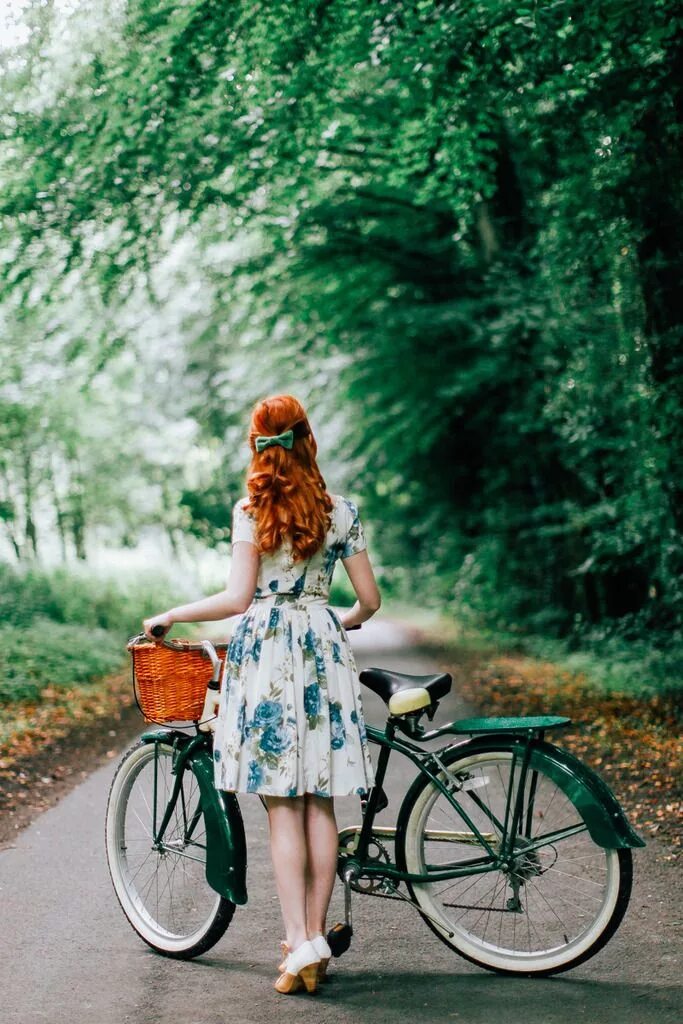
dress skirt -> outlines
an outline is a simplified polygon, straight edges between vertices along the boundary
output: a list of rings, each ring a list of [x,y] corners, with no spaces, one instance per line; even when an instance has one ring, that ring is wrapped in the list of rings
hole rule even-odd
[[[325,597],[271,593],[255,598],[238,621],[226,652],[214,742],[214,780],[217,788],[228,791],[293,796],[309,793],[325,796],[366,795],[375,780],[364,721],[359,677],[348,635]]]

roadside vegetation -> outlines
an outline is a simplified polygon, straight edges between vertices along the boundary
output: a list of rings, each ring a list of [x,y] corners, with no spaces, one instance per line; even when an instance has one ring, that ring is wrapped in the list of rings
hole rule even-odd
[[[167,606],[170,600],[169,587],[155,574],[127,579],[106,578],[81,567],[47,570],[34,566],[22,571],[0,563],[0,759],[7,760],[10,748],[20,751],[22,738],[44,730],[44,743],[55,738],[50,725],[59,722],[60,728],[83,721],[89,713],[95,713],[108,677],[123,670],[129,657],[125,649],[125,640],[139,630],[142,609]]]
[[[125,669],[124,643],[146,609],[167,605],[159,578],[89,579],[94,554],[133,548],[150,529],[162,533],[174,563],[189,541],[212,552],[230,539],[230,507],[244,492],[249,412],[268,393],[294,393],[308,409],[328,487],[356,500],[369,537],[385,604],[432,610],[454,635],[453,664],[470,665],[462,680],[488,709],[576,703],[577,717],[596,723],[605,768],[626,761],[615,721],[671,735],[683,678],[683,329],[679,292],[683,273],[680,122],[683,37],[674,0],[603,0],[538,4],[279,0],[97,3],[26,0],[5,20],[19,31],[0,33],[0,220],[0,743],[35,732],[36,710],[103,707],[98,683]],[[641,787],[673,756],[667,740],[639,753]],[[64,569],[44,571],[46,552],[61,557]]]

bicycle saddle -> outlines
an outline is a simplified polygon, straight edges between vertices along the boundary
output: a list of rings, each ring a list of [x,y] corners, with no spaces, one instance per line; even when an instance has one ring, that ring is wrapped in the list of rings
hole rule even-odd
[[[432,675],[413,675],[372,667],[361,671],[359,675],[360,681],[384,700],[392,714],[400,715],[426,707],[447,694],[451,690],[452,678],[450,672]]]

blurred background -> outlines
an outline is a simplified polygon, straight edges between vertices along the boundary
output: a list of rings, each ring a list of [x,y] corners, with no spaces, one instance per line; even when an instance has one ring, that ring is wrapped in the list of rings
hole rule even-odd
[[[0,8],[0,206],[0,699],[12,719],[50,686],[85,685],[125,662],[125,641],[147,616],[222,588],[229,569],[230,509],[245,490],[247,421],[253,402],[270,393],[293,392],[308,410],[327,487],[357,500],[384,599],[383,611],[468,639],[551,657],[635,694],[681,685],[683,562],[681,267],[681,21],[672,0],[525,3],[356,0],[173,0],[16,0]],[[335,578],[334,604],[352,602],[342,569]]]

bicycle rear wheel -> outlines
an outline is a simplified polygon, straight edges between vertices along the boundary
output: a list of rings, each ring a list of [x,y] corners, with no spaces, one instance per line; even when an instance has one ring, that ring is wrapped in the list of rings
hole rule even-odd
[[[590,958],[606,943],[621,922],[629,900],[632,882],[631,849],[604,849],[593,842],[580,812],[544,770],[542,753],[534,752],[525,785],[524,806],[533,810],[516,842],[513,863],[508,870],[490,870],[428,883],[406,883],[419,908],[431,916],[423,919],[441,940],[469,960],[485,968],[502,973],[535,976],[563,972]],[[397,865],[416,874],[488,855],[469,825],[436,786],[425,775],[406,798],[397,827]],[[508,792],[515,801],[522,773],[510,749],[499,749],[465,755],[456,750],[441,756],[450,773],[464,785],[455,795],[462,808],[496,853],[500,851]],[[524,849],[552,833],[559,837],[526,854]]]
[[[107,857],[112,882],[121,907],[132,927],[145,942],[159,953],[173,958],[190,959],[208,950],[222,937],[233,917],[235,904],[216,893],[206,881],[206,833],[198,783],[191,768],[184,769],[180,791],[161,843],[154,842],[154,828],[160,824],[172,793],[176,776],[171,773],[173,749],[170,744],[140,740],[123,755],[111,785],[107,807],[105,833]]]

